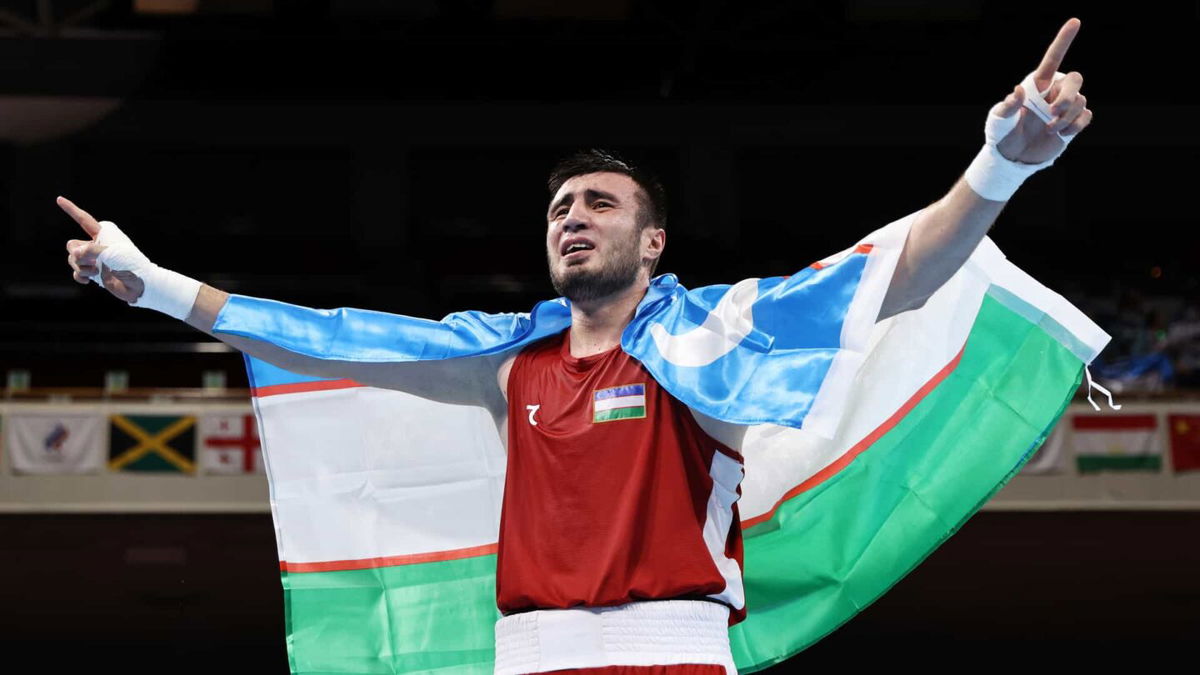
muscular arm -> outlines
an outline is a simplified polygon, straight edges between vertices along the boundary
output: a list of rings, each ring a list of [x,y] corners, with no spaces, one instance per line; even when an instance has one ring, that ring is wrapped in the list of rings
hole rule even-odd
[[[961,267],[986,234],[1015,189],[1031,173],[1050,165],[1092,120],[1092,112],[1086,108],[1087,98],[1080,93],[1083,78],[1077,71],[1064,75],[1057,71],[1081,25],[1076,17],[1065,21],[1036,69],[990,110],[985,125],[986,145],[947,195],[919,214],[911,229],[879,315],[879,321],[905,310],[918,308]]]
[[[918,308],[962,266],[985,236],[1007,202],[987,200],[975,193],[964,179],[960,178],[946,196],[920,212],[910,230],[877,320],[881,321],[900,312]]]
[[[503,355],[410,362],[370,363],[320,359],[304,356],[263,341],[224,333],[214,333],[213,328],[217,316],[228,300],[229,294],[204,284],[186,320],[188,324],[254,357],[293,372],[320,377],[350,379],[366,385],[402,391],[439,402],[468,405],[481,405],[494,413],[504,410],[504,400],[495,378]]]

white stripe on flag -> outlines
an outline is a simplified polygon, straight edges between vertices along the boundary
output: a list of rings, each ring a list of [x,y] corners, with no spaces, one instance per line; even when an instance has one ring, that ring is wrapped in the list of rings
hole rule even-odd
[[[636,395],[616,397],[595,401],[595,411],[597,412],[620,408],[625,408],[641,406],[645,406],[645,396],[642,394]]]
[[[1072,444],[1077,455],[1102,456],[1145,456],[1162,454],[1162,448],[1156,441],[1156,430],[1122,430],[1118,431],[1098,430],[1082,430],[1076,429],[1073,433]]]
[[[397,391],[360,387],[272,396],[255,399],[262,425],[266,463],[270,479],[280,558],[292,562],[316,562],[373,558],[476,547],[496,543],[507,459],[492,417],[481,407],[438,403]]]

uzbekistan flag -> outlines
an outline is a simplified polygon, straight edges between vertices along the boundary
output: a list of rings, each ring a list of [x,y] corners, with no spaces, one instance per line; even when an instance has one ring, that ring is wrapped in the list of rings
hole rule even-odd
[[[645,383],[639,383],[603,389],[595,392],[593,396],[593,423],[624,419],[645,418]]]
[[[875,321],[915,212],[865,237],[856,245],[792,275],[686,290],[669,274],[654,279],[621,342],[674,397],[710,416],[750,426],[742,449],[746,469],[741,498],[747,619],[730,630],[738,671],[753,672],[788,658],[831,632],[879,597],[949,537],[1024,465],[1057,422],[1108,336],[1067,301],[1009,263],[990,239],[985,239],[960,271],[919,309]],[[496,546],[506,459],[495,421],[482,408],[433,402],[410,394],[294,374],[247,358],[269,480],[284,591],[289,659],[294,673],[490,673],[493,668]],[[315,358],[375,363],[450,358],[507,351],[569,327],[569,304],[559,298],[520,314],[453,313],[439,322],[354,309],[317,310],[233,295],[214,330],[258,338]],[[594,394],[595,416],[636,415],[642,393],[632,385]]]

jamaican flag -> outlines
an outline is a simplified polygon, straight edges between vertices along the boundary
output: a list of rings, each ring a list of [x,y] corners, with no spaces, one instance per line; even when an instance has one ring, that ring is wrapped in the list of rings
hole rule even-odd
[[[195,417],[176,415],[118,415],[110,415],[110,443],[108,467],[113,471],[146,472],[173,472],[194,473],[195,441]]]

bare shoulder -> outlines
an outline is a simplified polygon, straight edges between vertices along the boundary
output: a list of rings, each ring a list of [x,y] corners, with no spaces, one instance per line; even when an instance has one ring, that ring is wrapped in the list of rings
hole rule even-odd
[[[513,352],[503,355],[503,359],[497,370],[497,381],[500,391],[507,402],[507,388],[509,375],[518,353],[518,350]]]
[[[687,406],[699,426],[714,439],[734,450],[741,452],[745,435],[749,427],[748,425],[737,424],[723,421],[706,415],[689,406]]]

